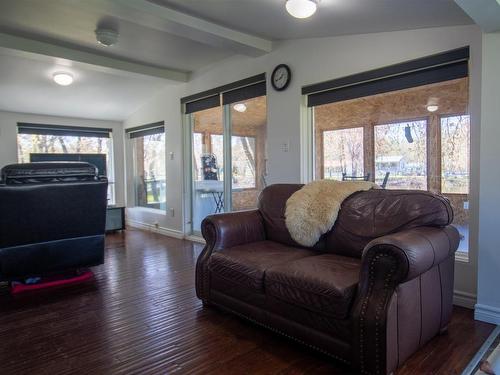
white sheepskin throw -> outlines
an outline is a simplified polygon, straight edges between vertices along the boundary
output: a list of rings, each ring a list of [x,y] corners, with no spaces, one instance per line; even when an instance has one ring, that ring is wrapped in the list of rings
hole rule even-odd
[[[319,240],[322,235],[330,230],[336,222],[342,201],[355,192],[368,190],[372,188],[379,188],[374,182],[356,181],[319,180],[307,184],[290,196],[286,203],[286,209],[285,213],[286,225],[293,239],[298,243],[304,246],[311,247]]]

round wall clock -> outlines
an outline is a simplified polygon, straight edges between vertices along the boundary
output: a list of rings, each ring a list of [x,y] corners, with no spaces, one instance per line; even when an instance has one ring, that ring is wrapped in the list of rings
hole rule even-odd
[[[291,77],[291,71],[289,66],[285,64],[281,64],[276,66],[271,75],[271,83],[274,89],[278,91],[282,91],[286,89],[290,83]]]

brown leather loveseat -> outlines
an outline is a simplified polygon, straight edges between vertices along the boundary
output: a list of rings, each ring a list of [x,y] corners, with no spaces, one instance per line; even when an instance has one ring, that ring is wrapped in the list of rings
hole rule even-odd
[[[313,248],[304,248],[293,241],[286,228],[284,216],[286,199],[303,185],[280,184],[267,187],[261,194],[257,210],[228,213],[209,216],[201,223],[206,245],[197,262],[196,275],[196,293],[204,304],[217,306],[301,342],[349,364],[360,374],[390,374],[413,353],[437,334],[446,330],[451,317],[454,273],[454,254],[458,246],[459,236],[457,230],[450,225],[453,215],[450,203],[441,196],[422,191],[372,190],[353,194],[343,202],[336,224]]]

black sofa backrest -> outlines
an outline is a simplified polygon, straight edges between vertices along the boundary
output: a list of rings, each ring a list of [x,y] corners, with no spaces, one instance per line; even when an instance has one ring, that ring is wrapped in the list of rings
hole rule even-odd
[[[0,193],[0,249],[9,247],[89,236],[103,235],[105,230],[105,214],[107,203],[107,178],[97,176],[97,169],[91,164],[79,162],[75,163],[50,162],[46,163],[15,164],[4,167],[1,172]]]

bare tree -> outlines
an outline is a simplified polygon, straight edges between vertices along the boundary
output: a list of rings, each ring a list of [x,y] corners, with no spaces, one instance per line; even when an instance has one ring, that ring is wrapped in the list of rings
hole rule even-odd
[[[62,136],[58,136],[58,140],[61,146],[63,153],[68,153],[68,150],[63,137]]]
[[[255,160],[254,156],[251,151],[247,137],[239,137],[246,157],[251,170],[252,175],[255,176]]]

